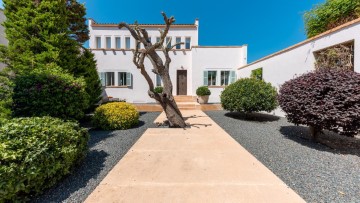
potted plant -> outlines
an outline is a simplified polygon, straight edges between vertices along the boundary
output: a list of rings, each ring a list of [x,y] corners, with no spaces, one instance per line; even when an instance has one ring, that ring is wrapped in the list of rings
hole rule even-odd
[[[208,103],[209,95],[211,95],[211,92],[207,86],[201,86],[197,88],[196,93],[198,97],[198,101],[200,104],[204,104]]]

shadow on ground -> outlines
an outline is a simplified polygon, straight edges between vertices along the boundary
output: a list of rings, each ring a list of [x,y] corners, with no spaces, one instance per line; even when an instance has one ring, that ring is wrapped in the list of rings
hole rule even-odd
[[[281,118],[280,117],[268,114],[260,113],[251,113],[247,114],[240,112],[228,112],[224,114],[226,115],[224,116],[240,120],[248,121],[263,122],[272,122],[277,121]]]
[[[300,126],[281,126],[280,131],[286,138],[299,143],[304,146],[321,151],[326,151],[331,153],[340,154],[348,154],[360,156],[360,138],[345,137],[329,131],[324,131],[324,133],[320,134],[316,142],[311,139],[310,131],[308,127]]]

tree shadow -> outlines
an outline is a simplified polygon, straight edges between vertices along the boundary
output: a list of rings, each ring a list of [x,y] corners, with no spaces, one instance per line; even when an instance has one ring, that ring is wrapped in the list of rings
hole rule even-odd
[[[280,117],[268,114],[260,113],[254,113],[256,112],[245,114],[247,113],[239,112],[228,112],[224,114],[226,115],[224,116],[239,120],[249,121],[262,122],[272,122],[277,121],[281,118]]]
[[[355,138],[342,136],[336,133],[328,131],[324,131],[324,133],[319,134],[317,141],[313,141],[308,127],[302,126],[281,126],[280,133],[286,138],[296,142],[304,146],[321,151],[324,151],[336,154],[348,154],[353,155],[360,156],[360,138]]]
[[[86,187],[89,181],[89,180],[97,178],[100,173],[105,165],[104,164],[106,158],[109,154],[103,151],[98,151],[94,150],[88,152],[86,156],[84,161],[78,164],[74,169],[71,174],[67,176],[50,189],[46,190],[46,192],[39,196],[34,198],[31,202],[62,202],[71,196],[75,192],[82,188]]]

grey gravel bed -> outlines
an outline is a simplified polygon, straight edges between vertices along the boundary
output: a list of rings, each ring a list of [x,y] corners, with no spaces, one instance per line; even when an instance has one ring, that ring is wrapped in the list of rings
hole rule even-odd
[[[55,186],[47,191],[42,195],[31,201],[34,202],[83,202],[87,197],[103,179],[107,174],[126,153],[141,136],[147,128],[156,126],[152,123],[160,113],[141,113],[139,126],[128,130],[110,131],[90,131],[89,151],[83,163],[77,168],[67,177],[61,181]]]
[[[205,113],[210,117],[226,131],[237,141],[260,161],[271,170],[302,197],[306,202],[360,202],[360,148],[346,150],[342,149],[341,150],[330,148],[322,144],[315,143],[307,139],[309,133],[307,127],[297,126],[287,122],[285,118],[279,118],[274,116],[262,114],[257,114],[249,119],[238,113],[230,113],[226,111],[209,111]],[[356,145],[360,143],[360,140],[355,140]],[[344,145],[349,144],[344,141]]]

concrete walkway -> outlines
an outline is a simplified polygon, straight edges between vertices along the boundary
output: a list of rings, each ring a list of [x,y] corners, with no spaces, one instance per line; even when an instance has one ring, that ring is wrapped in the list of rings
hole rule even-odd
[[[288,187],[275,175],[233,139],[219,126],[203,112],[198,110],[192,111],[183,111],[183,116],[187,118],[187,122],[191,124],[191,128],[183,129],[154,128],[148,129],[138,141],[110,172],[85,202],[91,203],[106,202],[194,202],[286,202],[306,202]],[[165,117],[163,113],[157,118],[156,122],[163,121]]]

